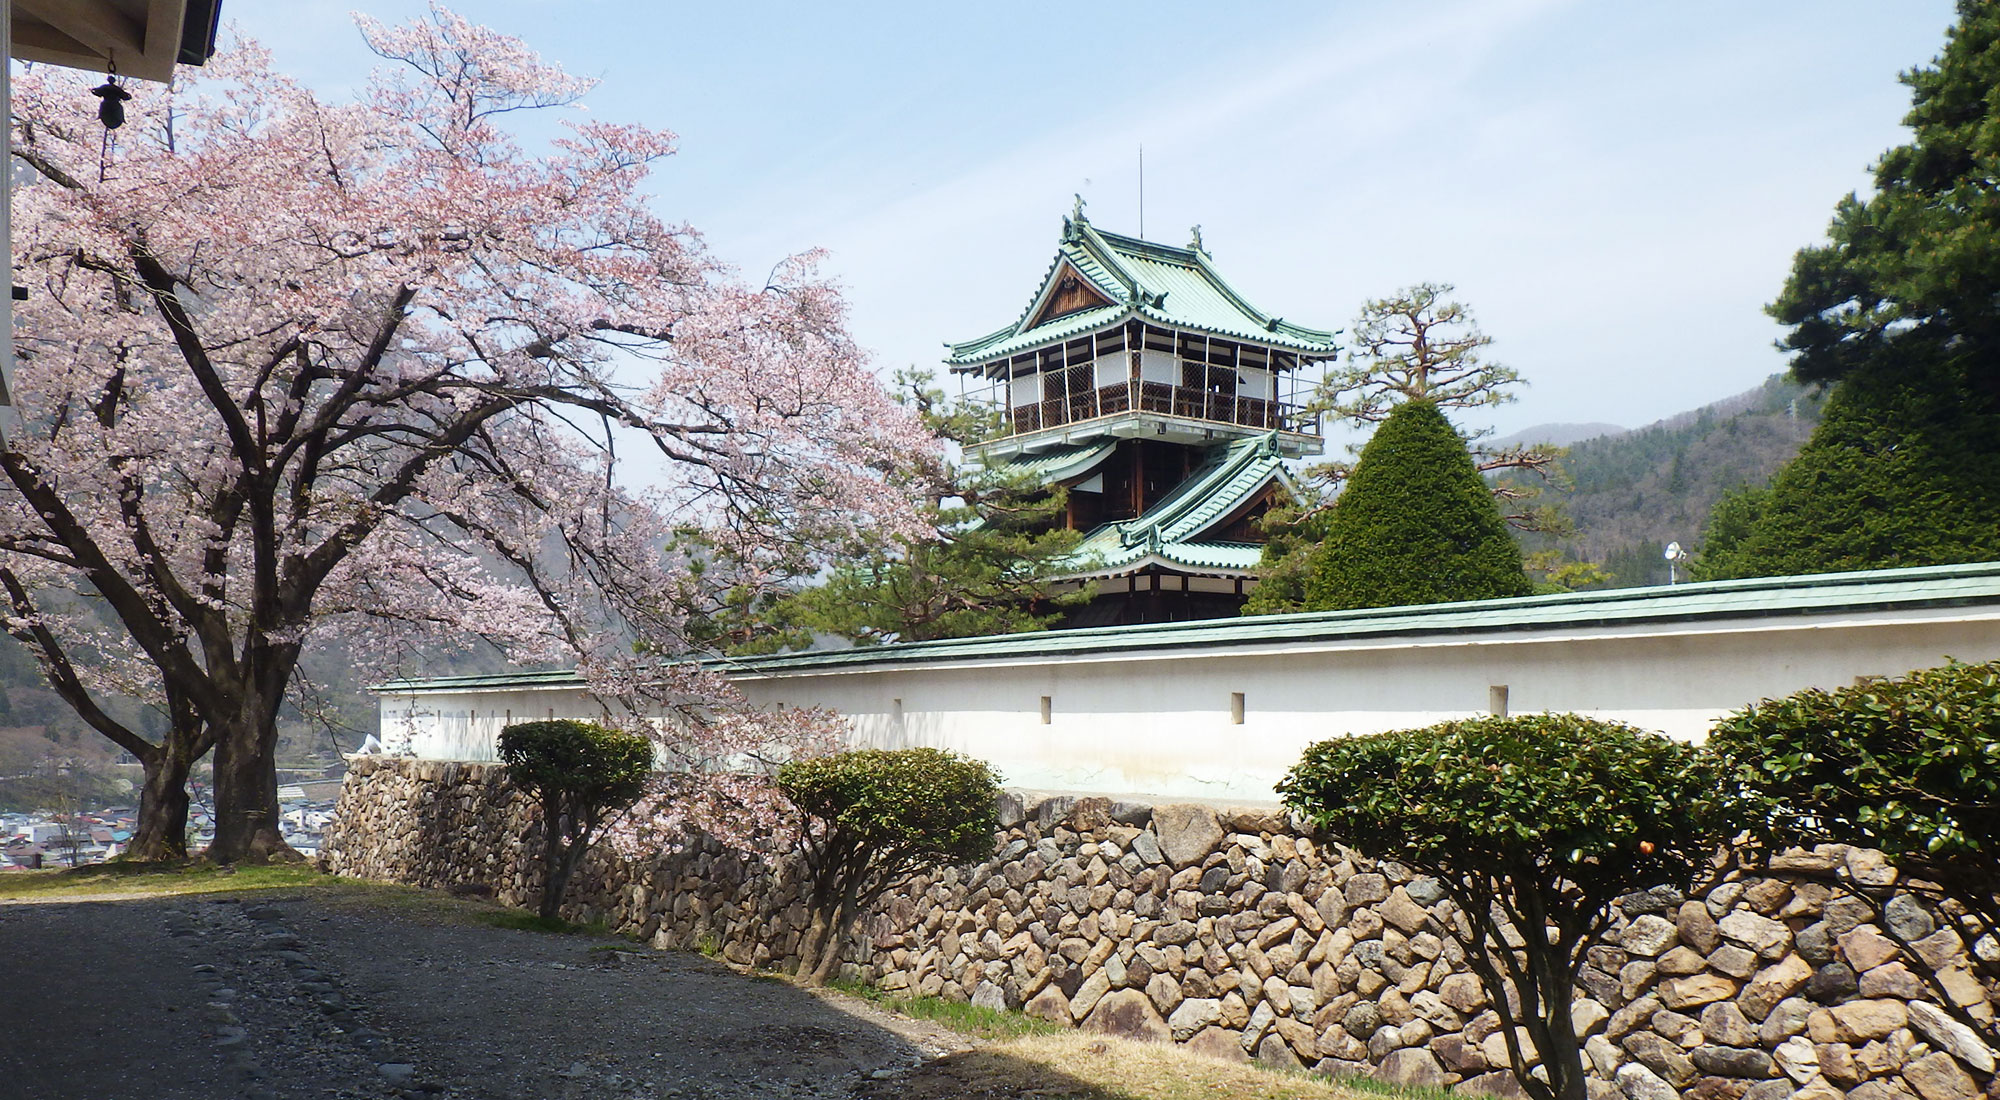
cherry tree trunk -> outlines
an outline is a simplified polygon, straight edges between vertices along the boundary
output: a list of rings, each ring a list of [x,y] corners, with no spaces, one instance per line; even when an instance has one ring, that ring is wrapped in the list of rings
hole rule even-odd
[[[809,986],[824,987],[839,971],[844,947],[860,908],[860,899],[854,884],[850,881],[842,886],[833,906],[825,915],[823,934],[817,945],[817,953],[809,968],[802,964],[801,973]],[[816,914],[815,927],[821,926]]]
[[[812,921],[802,936],[799,947],[798,977],[810,984],[819,972],[819,963],[822,953],[827,949],[831,926],[831,919],[828,913],[816,905],[812,910]]]
[[[269,713],[248,715],[219,729],[215,750],[215,836],[205,854],[217,863],[288,861],[303,859],[281,837],[275,759],[277,736],[274,707]]]
[[[569,858],[565,844],[566,836],[562,826],[563,816],[552,800],[544,806],[542,817],[542,858],[544,877],[537,915],[546,920],[559,919],[561,906],[575,862]]]
[[[182,860],[188,856],[187,825],[190,801],[186,782],[194,761],[170,739],[157,753],[142,758],[144,773],[137,824],[125,852],[127,858],[142,861]]]

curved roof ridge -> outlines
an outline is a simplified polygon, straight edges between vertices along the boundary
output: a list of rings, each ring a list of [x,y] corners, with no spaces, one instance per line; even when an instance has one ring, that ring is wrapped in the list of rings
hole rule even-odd
[[[1080,214],[1064,217],[1062,238],[1033,295],[1012,324],[970,341],[948,342],[947,362],[964,367],[1041,345],[1033,335],[1044,328],[1046,340],[1071,339],[1085,332],[1107,329],[1131,316],[1142,316],[1155,323],[1295,350],[1309,356],[1329,357],[1337,353],[1336,330],[1319,330],[1289,322],[1255,307],[1218,272],[1204,250],[1162,244],[1100,229]],[[1038,325],[1033,322],[1056,285],[1058,274],[1065,262],[1114,304],[1096,308],[1107,313],[1080,327],[1073,320],[1084,310],[1046,319]],[[1068,327],[1051,327],[1070,320]]]

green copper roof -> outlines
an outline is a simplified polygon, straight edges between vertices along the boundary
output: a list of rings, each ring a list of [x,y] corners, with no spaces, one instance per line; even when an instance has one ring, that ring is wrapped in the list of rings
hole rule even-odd
[[[1291,488],[1277,446],[1277,432],[1240,440],[1217,449],[1211,458],[1144,515],[1125,525],[1129,529],[1121,536],[1128,545],[1140,539],[1131,529],[1140,526],[1158,528],[1162,540],[1176,541],[1194,538],[1250,501],[1274,479]]]
[[[949,345],[948,364],[966,368],[1088,333],[1107,330],[1133,317],[1163,325],[1319,356],[1335,355],[1334,333],[1292,324],[1251,307],[1214,269],[1206,252],[1197,247],[1179,248],[1097,230],[1079,212],[1065,220],[1061,245],[1032,301],[1012,325],[977,339]],[[1065,262],[1113,304],[1063,315],[1029,327]]]
[[[710,661],[709,666],[739,677],[989,661],[1043,661],[1097,654],[1160,651],[1198,647],[1262,648],[1334,643],[1352,639],[1560,630],[1784,616],[2000,605],[2000,562],[1714,582],[1430,605],[1092,628],[884,645],[844,650]],[[580,682],[573,673],[527,673],[397,681],[374,688],[384,692],[498,690]]]
[[[998,660],[1044,660],[1098,653],[1166,650],[1192,647],[1285,646],[1374,637],[1488,633],[1620,626],[1650,623],[1960,606],[2000,606],[2000,562],[1967,565],[1711,582],[1444,604],[1091,628],[887,645],[862,649],[760,658],[731,663],[730,670],[739,675],[782,674],[856,666]]]
[[[1079,576],[1118,576],[1151,562],[1198,571],[1250,573],[1258,563],[1262,548],[1254,544],[1200,539],[1208,530],[1254,500],[1274,479],[1291,487],[1275,444],[1275,432],[1213,448],[1206,462],[1153,507],[1135,519],[1098,526],[1087,533],[1072,555]],[[1072,459],[1051,464],[1049,455],[1009,464],[1008,469],[1032,471],[1047,463],[1072,474],[1044,477],[1044,484],[1089,470]]]
[[[1179,540],[1123,546],[1119,545],[1113,530],[1112,537],[1101,541],[1092,539],[1080,544],[1073,557],[1081,566],[1072,576],[1078,579],[1120,577],[1141,572],[1146,566],[1160,566],[1171,572],[1249,577],[1253,576],[1262,556],[1262,545],[1254,543],[1194,540]],[[1092,552],[1102,549],[1102,557],[1091,558]]]
[[[1099,442],[1058,448],[1032,455],[1025,455],[1000,465],[999,470],[1033,479],[1035,484],[1048,485],[1084,476],[1112,455],[1120,441],[1114,437]]]

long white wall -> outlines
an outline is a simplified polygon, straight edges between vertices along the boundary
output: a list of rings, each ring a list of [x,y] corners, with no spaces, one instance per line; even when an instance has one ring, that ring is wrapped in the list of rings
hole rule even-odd
[[[1280,644],[1229,644],[1044,656],[947,656],[925,661],[878,661],[823,668],[748,668],[731,676],[755,705],[829,707],[848,718],[859,746],[939,746],[989,760],[1011,785],[1030,789],[1242,801],[1271,801],[1273,785],[1315,739],[1387,730],[1487,712],[1502,685],[1512,712],[1575,711],[1699,740],[1716,718],[1745,704],[1812,686],[1831,688],[1944,662],[2000,659],[2000,604],[1775,614],[1691,621],[1332,639]],[[441,684],[382,696],[383,740],[425,757],[490,760],[497,731],[509,721],[548,716],[594,718],[602,713],[575,685],[466,687]],[[1234,693],[1243,695],[1241,725],[1232,719]]]

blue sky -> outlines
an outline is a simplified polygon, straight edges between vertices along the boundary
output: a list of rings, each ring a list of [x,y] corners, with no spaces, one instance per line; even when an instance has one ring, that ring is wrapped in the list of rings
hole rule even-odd
[[[1361,302],[1417,281],[1451,281],[1529,387],[1490,420],[1503,433],[1541,422],[1607,421],[1633,427],[1751,387],[1785,366],[1761,307],[1777,293],[1797,247],[1821,238],[1835,199],[1868,183],[1867,165],[1903,133],[1908,97],[1896,73],[1935,57],[1953,13],[1949,0],[1832,0],[1645,3],[1527,0],[1288,3],[729,4],[678,5],[590,0],[461,0],[459,12],[524,39],[546,57],[603,82],[587,101],[595,116],[671,128],[683,143],[654,184],[660,213],[701,229],[716,252],[755,279],[786,253],[823,245],[854,306],[853,328],[883,369],[937,362],[942,342],[979,336],[1014,319],[1052,255],[1061,218],[1080,191],[1096,225],[1138,231],[1138,146],[1145,145],[1145,235],[1181,244],[1197,222],[1219,267],[1258,305],[1304,324],[1347,328]],[[343,2],[231,0],[224,16],[273,49],[280,67],[338,98],[370,65]],[[407,0],[362,0],[362,11],[391,22],[423,10]]]

